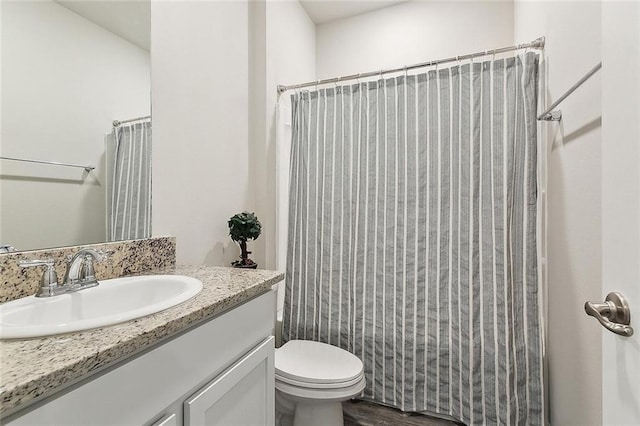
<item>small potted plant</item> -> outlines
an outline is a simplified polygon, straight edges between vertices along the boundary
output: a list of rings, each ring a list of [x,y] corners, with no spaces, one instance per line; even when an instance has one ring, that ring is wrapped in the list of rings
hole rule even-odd
[[[229,234],[234,242],[239,243],[241,251],[240,260],[234,261],[231,266],[243,268],[255,269],[258,265],[247,256],[252,253],[247,250],[247,241],[257,239],[261,233],[261,224],[254,213],[243,212],[234,215],[228,220]]]

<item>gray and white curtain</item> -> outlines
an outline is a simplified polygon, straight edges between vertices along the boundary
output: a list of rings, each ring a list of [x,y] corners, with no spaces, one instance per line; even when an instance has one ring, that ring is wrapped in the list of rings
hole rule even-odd
[[[293,94],[292,99],[292,151],[288,250],[283,339],[310,339],[330,343],[353,353],[363,360],[367,383],[363,397],[411,411],[426,411],[450,415],[469,424],[543,425],[542,344],[536,249],[537,165],[536,129],[537,55],[530,53],[513,58],[461,65],[420,74]]]
[[[123,124],[114,128],[112,133],[107,139],[106,159],[107,171],[107,235],[108,241],[113,241],[146,238],[151,237],[151,119]]]

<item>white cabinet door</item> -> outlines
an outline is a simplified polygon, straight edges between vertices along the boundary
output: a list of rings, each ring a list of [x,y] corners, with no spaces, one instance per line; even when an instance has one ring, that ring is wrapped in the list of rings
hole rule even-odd
[[[273,426],[275,421],[274,337],[270,337],[209,383],[184,403],[184,426],[222,425],[226,426],[245,425]]]

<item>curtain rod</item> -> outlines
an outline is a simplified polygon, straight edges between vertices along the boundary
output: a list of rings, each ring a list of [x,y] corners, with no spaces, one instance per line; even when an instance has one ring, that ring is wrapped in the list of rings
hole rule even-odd
[[[439,64],[451,62],[456,62],[462,60],[471,59],[475,57],[491,55],[528,48],[543,49],[545,45],[545,37],[540,37],[532,42],[490,50],[482,51],[474,53],[426,62],[411,65],[397,68],[349,75],[335,78],[331,78],[303,83],[285,86],[280,84],[277,87],[278,96],[288,90],[320,85],[331,83],[336,83],[347,80],[351,80],[376,76],[389,73],[400,72],[418,68],[433,66]]]
[[[139,117],[131,119],[119,121],[120,120],[114,120],[112,123],[113,127],[117,127],[121,125],[122,124],[151,118],[151,116],[149,115],[147,116]]]

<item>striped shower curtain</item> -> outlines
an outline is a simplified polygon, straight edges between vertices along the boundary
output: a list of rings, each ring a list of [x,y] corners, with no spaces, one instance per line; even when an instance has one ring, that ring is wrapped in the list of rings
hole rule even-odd
[[[537,165],[536,129],[537,55],[528,53],[517,57],[434,70],[425,73],[293,94],[292,99],[292,143],[288,249],[283,340],[308,339],[330,343],[353,353],[363,360],[367,384],[363,397],[406,410],[446,414],[470,424],[543,425],[542,347],[536,249]]]
[[[151,121],[147,120],[123,124],[114,128],[112,133],[107,138],[106,160],[107,202],[107,241],[113,241],[146,238],[151,237]]]

